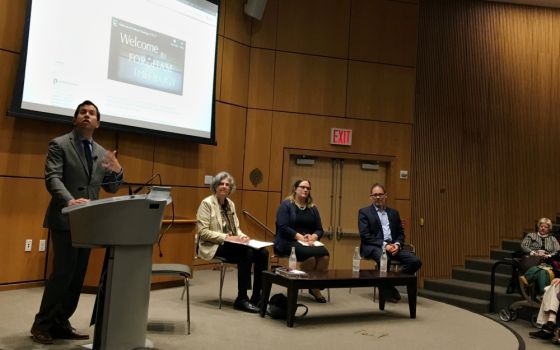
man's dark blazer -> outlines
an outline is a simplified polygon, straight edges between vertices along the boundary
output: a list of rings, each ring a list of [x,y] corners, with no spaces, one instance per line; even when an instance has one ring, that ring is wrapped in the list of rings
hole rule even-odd
[[[371,256],[371,246],[376,246],[380,248],[383,246],[384,236],[382,226],[374,204],[359,210],[358,221],[359,231],[361,239],[361,252],[362,256]],[[392,243],[399,243],[402,247],[404,244],[404,232],[399,213],[397,210],[387,207],[385,210],[388,216],[392,239]]]
[[[70,230],[68,216],[61,213],[62,208],[66,207],[68,200],[83,198],[94,200],[98,198],[100,187],[104,188],[107,192],[114,193],[118,190],[122,176],[102,167],[101,164],[106,151],[99,143],[93,142],[92,150],[93,166],[91,175],[89,171],[83,145],[80,137],[76,130],[69,133],[53,139],[49,144],[48,153],[45,168],[45,177],[46,187],[52,197],[45,216],[44,227],[59,230]]]

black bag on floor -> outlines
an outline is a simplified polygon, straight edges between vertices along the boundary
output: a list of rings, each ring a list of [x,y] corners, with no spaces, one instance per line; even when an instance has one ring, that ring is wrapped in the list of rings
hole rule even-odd
[[[269,301],[267,309],[267,313],[271,318],[276,319],[287,319],[287,305],[288,301],[286,296],[280,293],[279,293],[272,296]],[[300,306],[306,310],[300,315],[295,317],[303,317],[307,314],[308,310],[307,306],[303,304],[296,304],[296,312]]]

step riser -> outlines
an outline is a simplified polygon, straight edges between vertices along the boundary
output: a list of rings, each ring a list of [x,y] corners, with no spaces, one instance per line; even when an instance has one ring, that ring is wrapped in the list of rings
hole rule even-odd
[[[491,278],[491,273],[482,273],[471,270],[464,270],[452,269],[452,278],[462,280],[480,283],[484,283],[490,286]],[[507,275],[496,275],[496,285],[499,286],[508,287],[511,277]]]
[[[496,261],[490,260],[485,261],[479,260],[468,260],[468,258],[465,262],[465,268],[475,270],[487,272],[491,272],[493,266]],[[505,264],[499,264],[496,270],[497,273],[507,274],[511,274],[511,265]]]
[[[424,289],[444,293],[463,296],[473,298],[485,300],[490,300],[490,290],[483,290],[470,288],[466,286],[458,285],[452,285],[437,281],[430,281],[426,280],[424,283]]]
[[[469,303],[465,301],[453,299],[452,297],[444,296],[436,296],[428,294],[424,294],[422,290],[418,290],[418,295],[426,298],[442,302],[462,308],[473,312],[480,313],[487,313],[489,310],[489,303],[479,304]]]
[[[442,280],[430,280],[428,279],[424,281],[424,289],[418,290],[418,295],[430,299],[446,303],[478,313],[489,313],[491,272],[492,268],[497,261],[513,257],[512,253],[521,249],[520,244],[521,241],[511,240],[503,240],[501,245],[502,249],[495,249],[491,251],[491,257],[487,260],[475,259],[465,260],[465,268],[457,268],[452,270],[452,278],[456,281]],[[494,313],[503,308],[508,308],[513,302],[523,299],[519,293],[505,294],[503,288],[498,288],[494,300]],[[499,264],[496,270],[495,282],[497,287],[508,287],[511,277],[511,266],[507,264]],[[487,285],[488,289],[467,283],[463,286],[460,281],[479,283]]]
[[[489,301],[481,303],[470,303],[463,300],[459,300],[455,299],[453,295],[434,295],[424,290],[418,290],[418,295],[425,298],[429,299],[443,302],[475,312],[480,313],[488,313],[490,305]],[[495,299],[494,312],[497,312],[502,309],[507,308],[514,302],[521,299],[520,295],[512,294],[497,294]],[[532,312],[539,311],[535,309]]]
[[[521,241],[519,240],[520,241],[503,240],[501,245],[503,250],[517,251],[521,250]]]
[[[512,257],[512,253],[515,251],[503,250],[492,250],[490,254],[490,257],[491,259],[500,260],[509,258],[510,260]]]

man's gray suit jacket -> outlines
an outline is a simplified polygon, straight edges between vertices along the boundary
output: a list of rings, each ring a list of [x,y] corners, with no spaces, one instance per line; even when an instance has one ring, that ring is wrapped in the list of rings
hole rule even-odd
[[[94,141],[92,147],[93,168],[90,175],[88,167],[83,144],[78,132],[74,128],[72,132],[53,139],[49,144],[45,169],[45,177],[46,187],[52,197],[45,216],[44,227],[59,230],[70,230],[68,216],[61,213],[62,208],[66,207],[69,200],[80,198],[85,198],[93,200],[98,199],[100,187],[111,193],[115,193],[122,181],[122,173],[118,174],[108,169],[103,168],[101,164],[106,151],[103,147]]]

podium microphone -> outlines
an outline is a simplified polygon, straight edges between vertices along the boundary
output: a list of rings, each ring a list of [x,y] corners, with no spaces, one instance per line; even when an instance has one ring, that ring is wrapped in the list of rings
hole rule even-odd
[[[159,177],[159,182],[161,186],[162,182],[161,177],[159,173],[156,173],[148,180],[143,184],[137,188],[133,191],[132,191],[131,195],[136,194],[141,191],[144,187],[152,183],[155,178],[158,177]],[[130,193],[130,188],[129,191]]]

